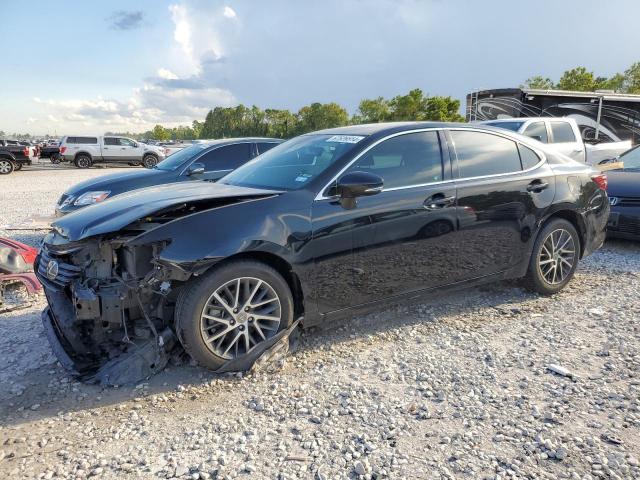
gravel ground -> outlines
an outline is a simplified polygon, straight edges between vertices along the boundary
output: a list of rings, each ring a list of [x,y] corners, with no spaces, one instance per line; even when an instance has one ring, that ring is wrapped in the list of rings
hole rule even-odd
[[[242,376],[217,376],[192,365],[173,365],[149,381],[130,388],[102,388],[77,383],[57,365],[44,338],[38,315],[44,302],[37,298],[33,307],[0,315],[0,478],[334,478],[640,478],[640,304],[637,299],[640,283],[640,246],[633,243],[612,242],[582,263],[569,288],[552,298],[540,298],[508,282],[435,297],[428,302],[396,307],[305,333],[296,349],[278,370],[265,370]],[[52,211],[53,202],[67,185],[103,173],[96,170],[26,171],[0,179],[0,225]],[[0,234],[36,244],[43,232],[5,232]]]

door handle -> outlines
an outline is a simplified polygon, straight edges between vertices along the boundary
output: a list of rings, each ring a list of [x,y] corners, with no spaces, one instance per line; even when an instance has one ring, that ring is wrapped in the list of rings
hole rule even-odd
[[[424,208],[428,210],[433,210],[442,208],[450,206],[455,202],[456,196],[446,196],[443,194],[435,194],[426,199],[423,204]]]
[[[530,192],[538,193],[544,190],[549,187],[549,183],[543,181],[537,180],[533,180],[527,187],[527,191]]]

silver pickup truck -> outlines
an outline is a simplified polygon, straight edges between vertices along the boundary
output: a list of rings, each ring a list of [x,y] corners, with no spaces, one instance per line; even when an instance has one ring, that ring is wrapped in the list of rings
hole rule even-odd
[[[124,163],[131,165],[142,165],[147,168],[152,168],[165,158],[164,150],[160,147],[145,144],[126,137],[110,136],[64,136],[60,144],[60,154],[64,161],[72,162],[79,168],[88,168],[97,162]]]
[[[631,147],[631,141],[605,142],[593,144],[583,141],[578,125],[574,119],[566,117],[519,117],[485,121],[480,123],[487,125],[508,129],[540,141],[558,152],[568,156],[580,162],[596,165],[602,160],[614,158]]]

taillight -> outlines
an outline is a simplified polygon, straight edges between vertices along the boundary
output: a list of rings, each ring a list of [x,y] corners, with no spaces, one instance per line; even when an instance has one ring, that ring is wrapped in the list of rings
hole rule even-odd
[[[606,174],[602,173],[597,174],[591,177],[594,182],[598,185],[599,189],[606,191],[608,186],[608,182]]]
[[[67,148],[68,147],[64,146],[59,148],[61,154],[64,154]]]
[[[30,148],[26,147],[23,149],[23,153],[25,157],[29,157],[29,149]]]

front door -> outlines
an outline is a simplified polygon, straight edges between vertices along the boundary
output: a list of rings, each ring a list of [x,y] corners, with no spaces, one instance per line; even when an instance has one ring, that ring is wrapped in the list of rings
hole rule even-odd
[[[350,231],[353,236],[352,286],[349,290],[349,303],[353,305],[364,304],[406,293],[449,284],[450,270],[456,262],[456,250],[450,239],[456,230],[455,200],[456,194],[450,175],[448,155],[443,156],[443,139],[436,130],[405,133],[392,137],[378,144],[361,156],[345,173],[360,171],[373,173],[384,179],[383,191],[377,195],[358,198],[355,207],[350,212]]]

